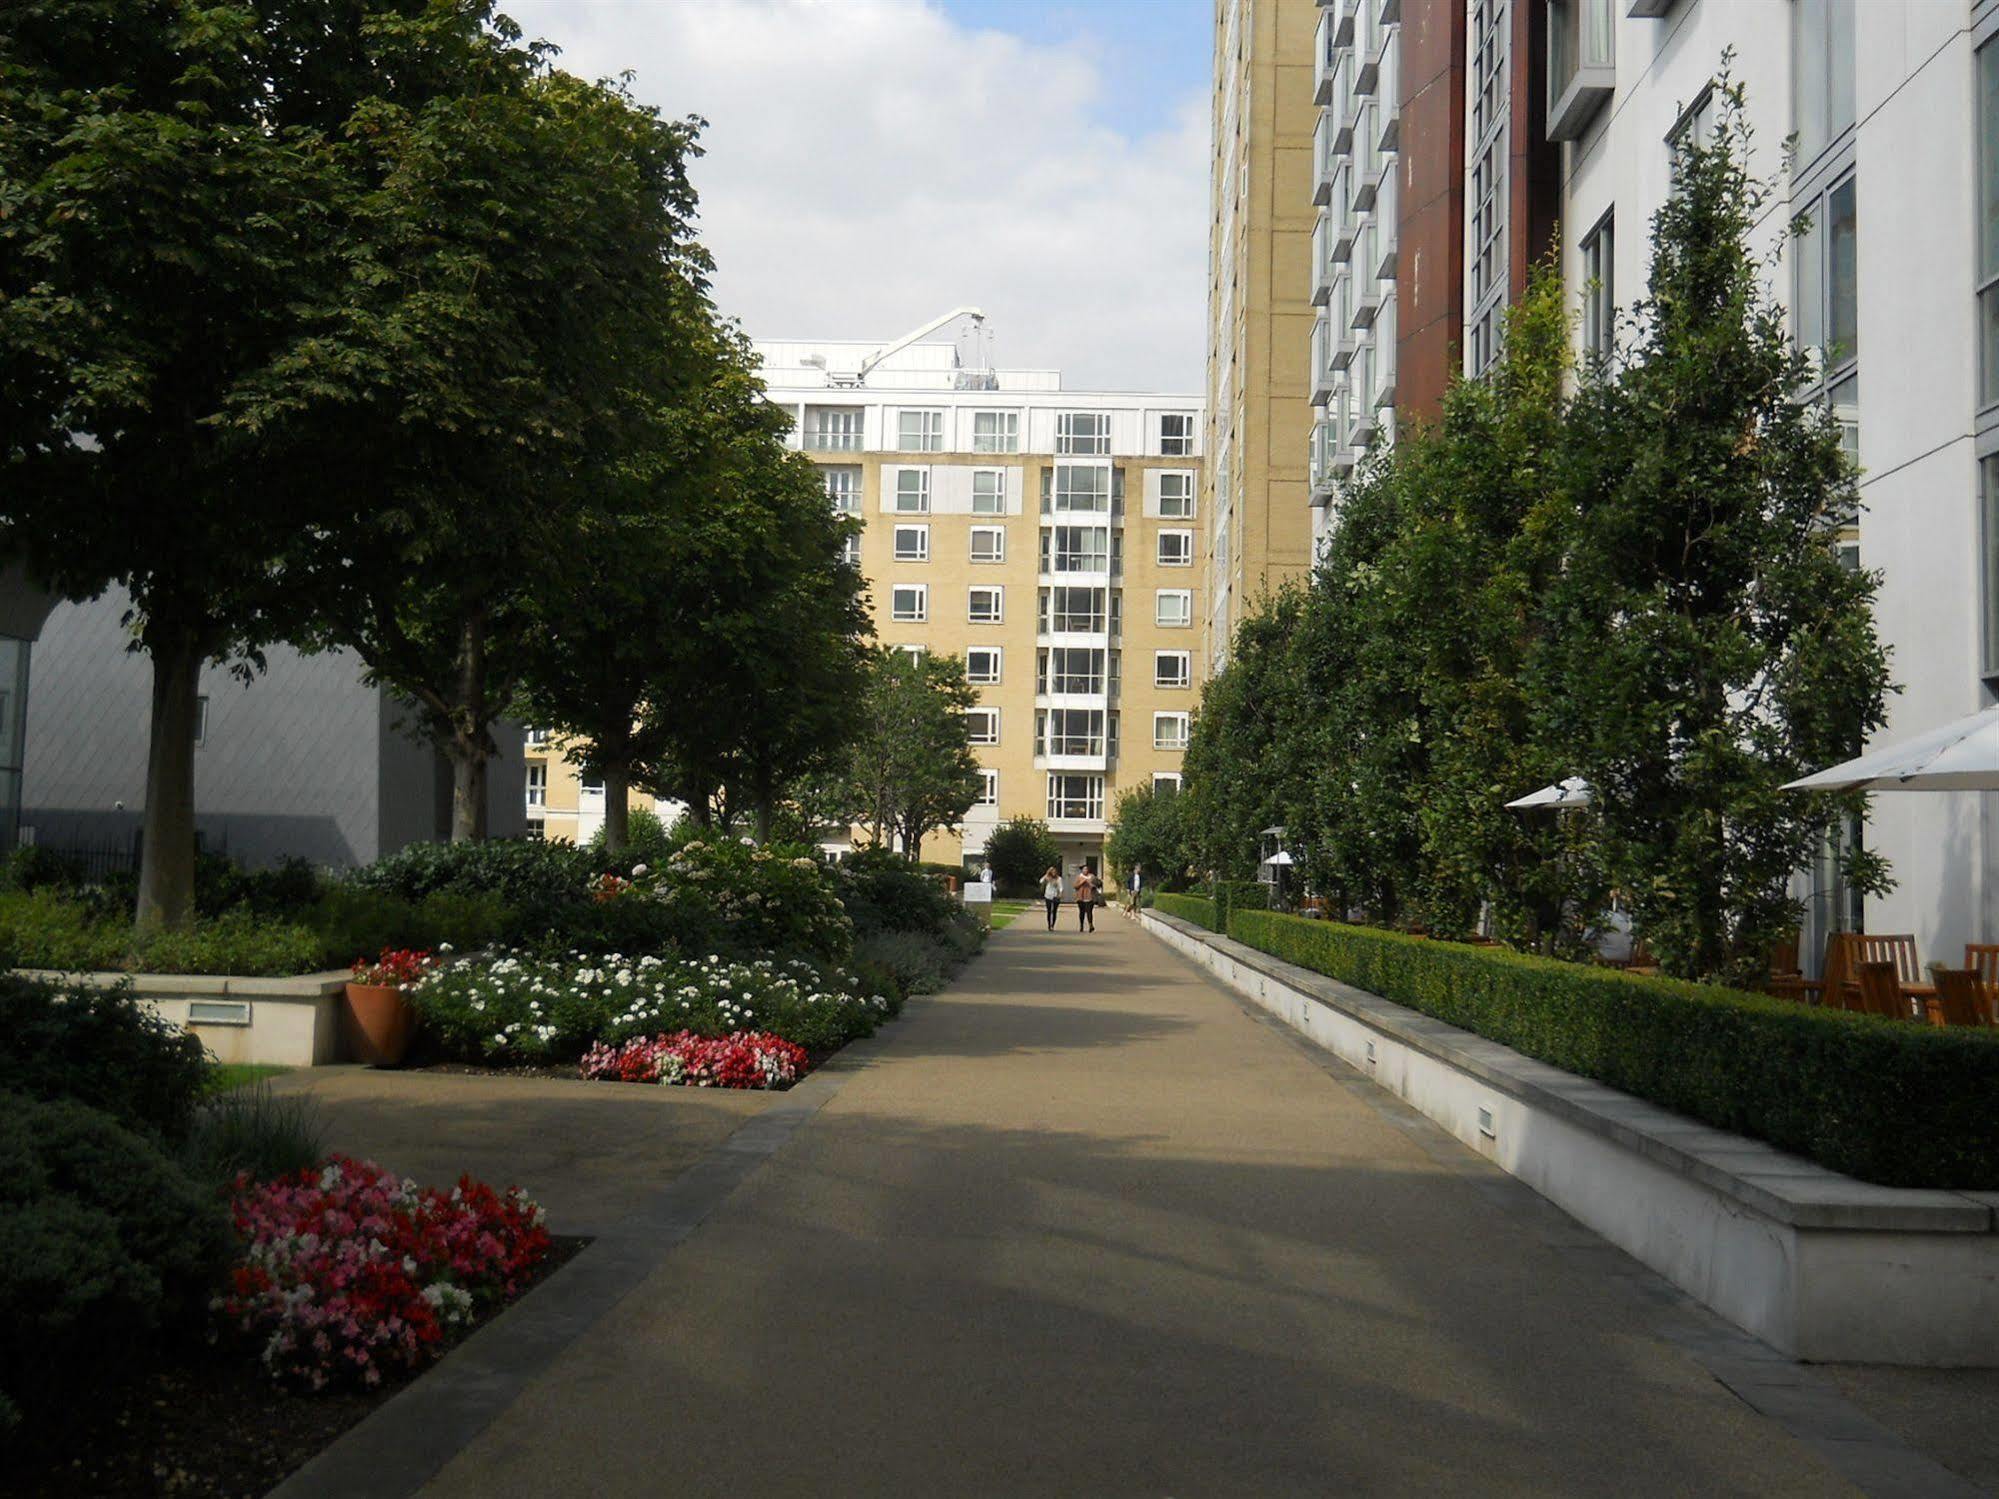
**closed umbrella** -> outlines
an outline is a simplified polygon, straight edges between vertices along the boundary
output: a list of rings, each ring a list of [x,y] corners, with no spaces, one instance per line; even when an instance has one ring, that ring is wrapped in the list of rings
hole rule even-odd
[[[1571,777],[1506,803],[1508,809],[1527,811],[1548,809],[1563,810],[1590,806],[1593,799],[1593,789],[1582,777]]]
[[[1854,759],[1788,783],[1783,789],[1821,791],[1938,791],[1999,790],[1999,705],[1914,736],[1867,752]]]

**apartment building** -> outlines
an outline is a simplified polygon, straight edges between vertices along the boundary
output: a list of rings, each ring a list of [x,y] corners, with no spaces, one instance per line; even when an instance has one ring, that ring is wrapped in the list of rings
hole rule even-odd
[[[1314,0],[1216,0],[1213,64],[1207,377],[1207,478],[1203,492],[1205,547],[1212,587],[1204,619],[1204,648],[1218,661],[1225,653],[1236,623],[1271,585],[1307,574],[1312,544],[1308,451],[1314,424],[1304,365],[1315,315],[1307,291],[1316,212],[1311,203],[1315,129],[1313,42],[1320,15]]]
[[[582,768],[567,752],[562,739],[545,729],[529,727],[524,732],[524,799],[525,829],[528,835],[566,842],[589,843],[601,833],[605,815],[605,788],[602,776]],[[670,826],[684,811],[683,804],[633,789],[628,795],[629,810],[652,812]]]
[[[1880,742],[1921,732],[1991,704],[1999,687],[1999,0],[1554,0],[1548,7],[1545,98],[1550,134],[1559,140],[1564,277],[1581,315],[1578,337],[1586,351],[1617,357],[1617,313],[1641,293],[1649,266],[1651,216],[1672,190],[1671,142],[1713,128],[1715,77],[1729,48],[1755,136],[1755,171],[1782,184],[1757,228],[1757,242],[1799,342],[1814,354],[1814,378],[1799,396],[1831,403],[1861,469],[1862,511],[1844,535],[1857,563],[1883,573],[1876,618],[1899,685]],[[1966,940],[1992,941],[1999,914],[1999,797],[1968,792],[1877,795],[1861,837],[1893,863],[1896,890],[1862,904],[1822,868],[1803,879],[1811,953],[1835,925],[1915,934],[1923,957],[1956,962]],[[1796,216],[1808,215],[1810,231],[1793,237]]]
[[[932,836],[922,856],[948,863],[976,859],[995,823],[1022,813],[1046,820],[1072,869],[1097,858],[1118,796],[1129,787],[1179,781],[1182,754],[1206,661],[1201,625],[1207,605],[1202,399],[1193,395],[1064,391],[1057,371],[968,368],[951,342],[914,342],[877,361],[878,344],[792,341],[758,344],[771,399],[794,415],[794,441],[821,469],[830,503],[865,523],[854,543],[881,642],[906,650],[960,655],[979,696],[971,733],[986,785],[960,833]]]

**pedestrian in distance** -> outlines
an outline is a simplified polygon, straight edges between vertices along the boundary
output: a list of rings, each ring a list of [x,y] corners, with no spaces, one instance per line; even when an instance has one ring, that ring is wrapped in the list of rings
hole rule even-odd
[[[1128,893],[1126,907],[1127,912],[1134,913],[1138,910],[1143,886],[1142,864],[1134,863],[1128,883]]]
[[[1052,865],[1044,873],[1041,892],[1045,907],[1047,926],[1049,930],[1055,929],[1063,888],[1059,870]]]
[[[1075,882],[1075,894],[1078,910],[1078,930],[1094,931],[1093,911],[1096,894],[1096,876],[1086,867],[1078,871]]]

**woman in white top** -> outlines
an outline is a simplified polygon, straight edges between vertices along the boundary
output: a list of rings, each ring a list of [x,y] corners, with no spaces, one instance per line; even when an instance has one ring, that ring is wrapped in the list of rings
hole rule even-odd
[[[1052,866],[1044,872],[1041,891],[1046,911],[1047,926],[1051,931],[1055,928],[1063,887],[1059,870]]]

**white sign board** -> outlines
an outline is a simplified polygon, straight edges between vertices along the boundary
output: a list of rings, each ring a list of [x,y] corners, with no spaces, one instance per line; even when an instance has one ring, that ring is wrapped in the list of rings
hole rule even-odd
[[[963,886],[964,900],[967,904],[982,903],[990,903],[993,899],[993,883],[984,881],[969,881]]]

